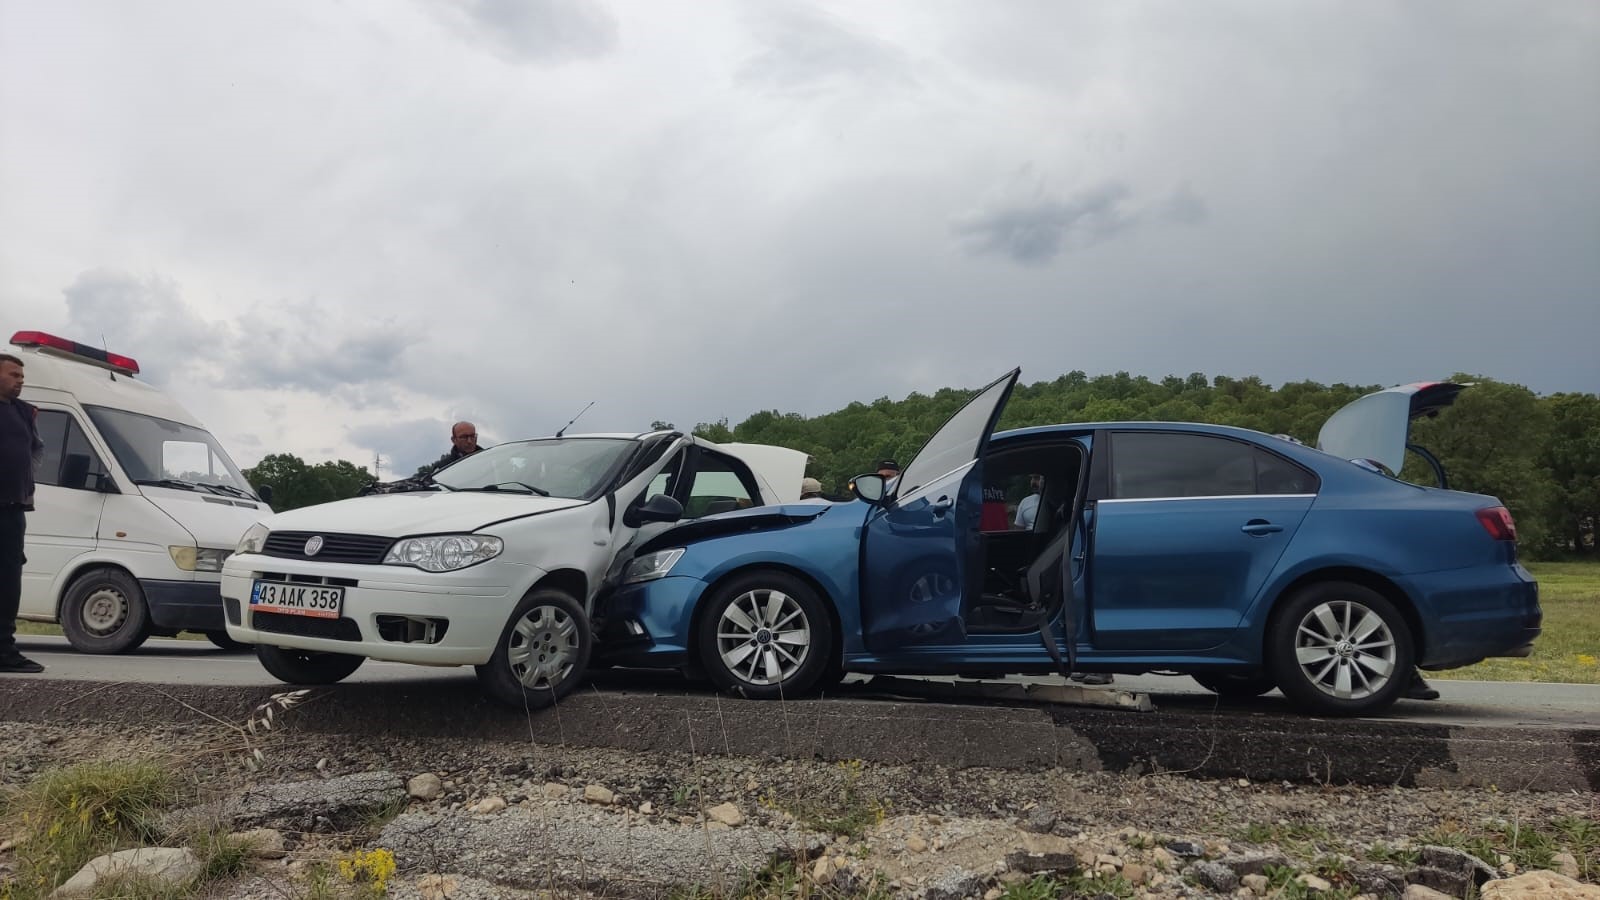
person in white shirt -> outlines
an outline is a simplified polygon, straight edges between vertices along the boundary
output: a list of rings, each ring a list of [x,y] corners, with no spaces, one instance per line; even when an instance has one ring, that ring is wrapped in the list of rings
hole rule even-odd
[[[1021,530],[1032,530],[1035,524],[1042,486],[1042,475],[1032,474],[1030,478],[1030,494],[1022,499],[1017,506],[1013,524]]]

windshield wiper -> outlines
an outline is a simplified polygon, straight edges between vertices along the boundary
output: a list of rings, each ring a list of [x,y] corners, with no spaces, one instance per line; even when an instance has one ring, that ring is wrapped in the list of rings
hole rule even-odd
[[[249,499],[257,499],[255,495],[232,485],[213,483],[204,483],[204,486],[208,487],[214,490],[226,492],[237,497]]]
[[[134,484],[141,485],[159,486],[194,491],[198,491],[201,486],[195,483],[177,479],[161,478],[163,479],[135,479]]]
[[[551,496],[550,492],[532,485],[518,481],[506,481],[473,488],[461,488],[460,490],[495,492],[502,490],[502,485],[515,485],[523,489],[527,492],[546,497]]]

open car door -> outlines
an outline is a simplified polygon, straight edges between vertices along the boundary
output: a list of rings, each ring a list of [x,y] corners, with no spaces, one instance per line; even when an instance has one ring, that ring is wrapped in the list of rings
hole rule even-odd
[[[958,643],[966,638],[962,620],[963,598],[981,590],[981,572],[976,569],[982,501],[982,455],[1021,370],[1015,369],[980,391],[933,435],[895,481],[892,492],[868,518],[864,528],[861,570],[861,603],[865,644],[874,652],[888,652],[909,644]]]

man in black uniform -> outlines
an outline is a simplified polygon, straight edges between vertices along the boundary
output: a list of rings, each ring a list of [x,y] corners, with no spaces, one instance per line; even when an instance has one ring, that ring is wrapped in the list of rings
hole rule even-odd
[[[43,666],[21,655],[15,644],[15,624],[20,605],[22,567],[24,562],[25,512],[33,508],[35,466],[42,457],[44,446],[37,433],[35,408],[19,398],[25,378],[22,359],[8,354],[0,354],[0,673],[36,673],[44,671]]]

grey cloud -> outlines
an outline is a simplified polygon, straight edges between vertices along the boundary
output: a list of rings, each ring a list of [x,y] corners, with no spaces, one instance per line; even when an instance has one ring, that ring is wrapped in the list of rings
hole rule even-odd
[[[104,340],[109,350],[144,359],[141,375],[159,386],[170,383],[175,373],[217,353],[229,340],[226,328],[197,318],[181,297],[180,288],[174,281],[158,276],[142,278],[105,267],[82,272],[64,292],[72,336],[91,344]],[[165,368],[159,363],[164,360],[174,364]]]
[[[969,252],[979,255],[1000,254],[1024,265],[1040,265],[1050,262],[1065,250],[1082,248],[1104,241],[1134,226],[1139,216],[1126,208],[1131,191],[1118,182],[1108,182],[1080,192],[1065,200],[1042,196],[980,210],[962,217],[954,224],[954,231]]]
[[[384,458],[384,470],[379,476],[386,481],[409,476],[420,466],[433,461],[450,449],[449,436],[452,423],[439,418],[421,418],[410,420],[346,428],[346,435],[351,442],[369,452],[381,453]],[[371,467],[370,458],[365,458],[357,463]]]
[[[891,43],[855,31],[825,13],[788,6],[766,13],[754,21],[754,30],[764,49],[746,61],[738,73],[738,81],[749,86],[784,91],[815,89],[834,81],[858,85],[864,82],[901,86],[914,85],[910,62],[903,50]]]
[[[1162,207],[1161,215],[1164,220],[1175,224],[1188,225],[1198,225],[1209,219],[1209,207],[1203,199],[1191,190],[1189,185],[1185,184],[1172,194]]]
[[[454,0],[439,9],[449,14],[453,24],[471,38],[487,46],[497,55],[510,62],[557,62],[598,57],[612,52],[618,44],[618,24],[609,12],[591,0]]]

